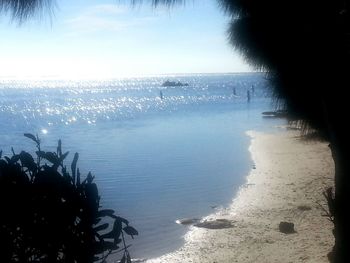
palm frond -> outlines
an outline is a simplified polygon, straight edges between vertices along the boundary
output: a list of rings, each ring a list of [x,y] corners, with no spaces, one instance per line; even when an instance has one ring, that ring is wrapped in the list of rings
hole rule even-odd
[[[165,5],[171,7],[169,6],[174,6],[176,4],[183,4],[187,1],[183,0],[147,0],[149,1],[141,0],[130,0],[131,4],[134,5],[139,4],[143,2],[151,2],[154,7],[161,5]]]
[[[51,9],[54,4],[55,0],[0,0],[0,14],[3,13],[9,13],[13,19],[22,22],[29,18],[30,17],[39,14],[41,10],[42,11],[46,13],[51,13],[52,9]]]

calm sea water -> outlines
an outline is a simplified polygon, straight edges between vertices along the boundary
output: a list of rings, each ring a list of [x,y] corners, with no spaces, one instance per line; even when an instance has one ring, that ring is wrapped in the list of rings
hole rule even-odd
[[[203,75],[169,76],[101,81],[64,81],[60,80],[22,81],[4,80],[0,81],[0,149],[9,154],[12,145],[17,152],[23,149],[34,151],[34,145],[22,135],[26,132],[38,133],[42,140],[44,148],[54,150],[58,139],[62,139],[64,148],[72,153],[80,152],[79,166],[84,173],[91,171],[96,177],[104,207],[115,209],[118,214],[127,218],[138,229],[140,234],[132,243],[131,253],[134,257],[147,258],[158,256],[171,251],[181,246],[187,227],[175,224],[175,219],[202,217],[215,211],[212,207],[228,206],[239,187],[243,184],[252,164],[248,150],[249,138],[244,134],[248,129],[265,130],[282,122],[279,120],[263,119],[260,112],[272,109],[268,88],[268,83],[263,74],[226,74],[224,75]],[[188,83],[187,87],[160,87],[166,79]],[[250,89],[251,101],[247,103],[247,93]],[[159,98],[162,90],[163,99]]]

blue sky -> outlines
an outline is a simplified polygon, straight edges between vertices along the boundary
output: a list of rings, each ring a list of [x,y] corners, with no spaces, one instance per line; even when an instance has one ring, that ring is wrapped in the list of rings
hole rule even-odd
[[[233,49],[228,43],[226,32],[229,19],[223,14],[215,0],[187,1],[185,5],[179,5],[171,8],[159,7],[155,9],[145,0],[142,5],[130,6],[131,1],[75,0],[59,0],[52,16],[38,16],[19,26],[5,15],[1,13],[0,20],[0,30],[1,34],[0,49],[0,77],[52,77],[75,78],[96,78],[150,75],[180,73],[203,73],[244,72],[252,70]]]

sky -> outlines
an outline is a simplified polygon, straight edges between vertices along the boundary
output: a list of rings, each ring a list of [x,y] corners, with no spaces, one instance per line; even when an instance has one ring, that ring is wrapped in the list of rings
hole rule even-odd
[[[0,13],[0,78],[116,78],[120,77],[168,74],[246,72],[252,70],[228,43],[226,31],[229,23],[229,19],[220,8],[215,0],[195,0],[174,6],[170,8],[163,6],[155,8],[146,0],[142,3],[132,7],[131,1],[77,0],[58,0],[51,15],[38,15],[20,25],[4,13]]]

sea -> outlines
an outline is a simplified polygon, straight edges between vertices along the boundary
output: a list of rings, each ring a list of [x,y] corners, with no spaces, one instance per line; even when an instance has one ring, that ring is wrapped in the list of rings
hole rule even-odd
[[[213,74],[167,75],[148,77],[96,80],[57,80],[53,79],[27,80],[0,79],[0,149],[6,155],[11,155],[11,146],[16,153],[24,149],[35,153],[35,144],[23,136],[24,133],[38,134],[41,139],[43,150],[55,150],[58,139],[62,139],[63,149],[70,152],[66,162],[68,168],[75,152],[80,154],[78,165],[84,176],[91,171],[98,186],[102,207],[114,209],[118,215],[127,218],[138,231],[139,235],[127,240],[133,258],[153,258],[177,249],[183,244],[185,235],[190,227],[176,224],[176,220],[184,218],[201,218],[229,205],[254,165],[248,150],[250,139],[246,134],[247,130],[268,131],[284,123],[284,120],[263,117],[261,112],[274,110],[269,83],[264,73],[239,73],[235,74]],[[189,84],[185,86],[162,87],[166,80]]]

